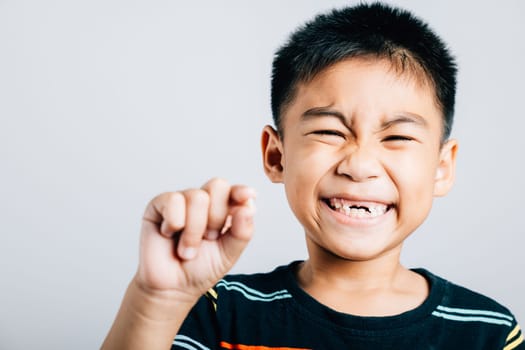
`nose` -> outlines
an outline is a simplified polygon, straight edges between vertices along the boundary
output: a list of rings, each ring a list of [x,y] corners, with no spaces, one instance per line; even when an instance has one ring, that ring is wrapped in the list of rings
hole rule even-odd
[[[338,175],[344,176],[355,182],[363,182],[375,179],[375,178],[379,177],[380,171],[380,163],[377,157],[372,150],[370,150],[365,147],[357,145],[343,151],[342,158],[338,164],[336,170]]]

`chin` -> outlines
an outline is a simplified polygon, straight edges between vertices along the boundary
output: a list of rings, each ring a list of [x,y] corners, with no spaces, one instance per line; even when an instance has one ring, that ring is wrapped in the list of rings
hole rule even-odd
[[[323,256],[327,259],[334,259],[347,261],[360,262],[376,260],[386,256],[399,255],[400,249],[400,245],[394,246],[391,248],[387,246],[369,246],[371,245],[362,246],[354,245],[350,247],[346,244],[346,249],[341,249],[340,245],[337,247],[330,247],[330,245],[321,245],[314,243],[316,249],[309,244],[309,251],[319,256]],[[312,248],[318,251],[318,253],[312,252],[310,248]]]
[[[362,262],[376,260],[382,256],[385,252],[380,252],[369,250],[362,250],[354,252],[327,252],[334,257],[341,260],[352,262]]]

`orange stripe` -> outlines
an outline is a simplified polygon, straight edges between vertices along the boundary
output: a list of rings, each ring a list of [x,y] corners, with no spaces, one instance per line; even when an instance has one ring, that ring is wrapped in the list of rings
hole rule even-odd
[[[311,350],[309,349],[300,348],[280,347],[270,347],[264,346],[250,345],[236,344],[232,344],[224,341],[220,341],[220,346],[225,349],[246,350]]]

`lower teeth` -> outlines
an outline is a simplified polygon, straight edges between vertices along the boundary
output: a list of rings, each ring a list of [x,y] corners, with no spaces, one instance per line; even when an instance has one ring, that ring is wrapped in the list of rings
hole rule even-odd
[[[361,209],[344,207],[342,208],[332,208],[332,209],[349,217],[358,218],[362,218],[369,217],[371,218],[379,216],[384,214],[387,211],[379,210],[378,211],[372,210],[371,212],[365,209]]]

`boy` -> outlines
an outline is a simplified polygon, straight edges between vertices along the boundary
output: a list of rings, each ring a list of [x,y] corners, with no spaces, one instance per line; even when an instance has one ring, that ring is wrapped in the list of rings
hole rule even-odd
[[[454,107],[456,66],[452,57],[439,38],[409,13],[381,4],[355,6],[319,16],[298,30],[277,53],[273,65],[272,88],[272,109],[276,129],[266,125],[262,135],[263,168],[271,181],[284,184],[290,206],[304,228],[309,256],[308,261],[292,263],[265,274],[224,276],[239,256],[252,235],[255,192],[247,186],[231,186],[224,180],[212,179],[201,188],[162,194],[152,200],[144,213],[139,268],[129,287],[116,320],[103,346],[107,349],[278,349],[456,349],[525,349],[520,328],[509,311],[490,299],[453,284],[422,269],[409,270],[401,266],[399,259],[403,241],[423,222],[430,210],[433,197],[445,195],[453,184],[457,143],[449,139]]]

